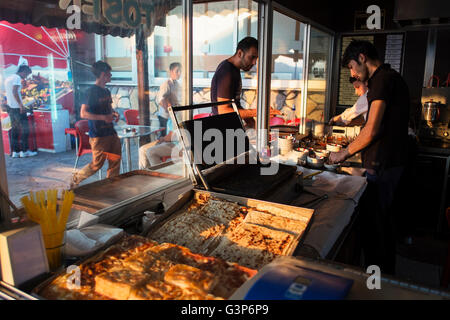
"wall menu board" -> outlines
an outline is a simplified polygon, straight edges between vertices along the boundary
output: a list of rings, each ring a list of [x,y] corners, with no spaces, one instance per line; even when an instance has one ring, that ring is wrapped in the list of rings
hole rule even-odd
[[[401,66],[403,46],[403,34],[390,34],[386,36],[386,45],[384,62],[390,64],[392,69],[393,69],[400,73],[401,71]]]
[[[352,106],[356,101],[358,97],[355,94],[353,85],[349,82],[350,72],[348,68],[344,68],[340,65],[339,86],[338,105],[345,105]],[[374,43],[374,36],[343,36],[341,46],[341,60],[345,50],[352,40],[366,40]]]

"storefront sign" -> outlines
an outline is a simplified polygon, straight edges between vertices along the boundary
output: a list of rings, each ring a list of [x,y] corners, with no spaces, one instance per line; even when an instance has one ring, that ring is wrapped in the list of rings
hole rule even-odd
[[[119,26],[135,28],[142,24],[145,16],[147,27],[150,27],[150,14],[154,7],[149,3],[140,3],[136,0],[93,0],[93,7],[94,19],[97,21],[101,21],[102,14],[110,24]]]
[[[71,0],[60,0],[60,8],[66,10],[70,15],[67,21],[67,25],[68,29],[81,29],[81,14],[93,16],[93,19],[97,22],[102,22],[103,18],[111,25],[124,27],[125,28],[136,28],[144,23],[150,28],[150,17],[151,13],[154,9],[154,5],[149,2],[134,0],[73,0],[74,4],[69,6]]]

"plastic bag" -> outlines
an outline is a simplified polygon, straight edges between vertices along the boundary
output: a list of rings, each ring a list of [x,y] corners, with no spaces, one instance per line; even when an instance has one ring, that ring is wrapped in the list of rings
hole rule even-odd
[[[9,115],[1,119],[1,122],[2,130],[7,130],[11,129],[11,121]]]

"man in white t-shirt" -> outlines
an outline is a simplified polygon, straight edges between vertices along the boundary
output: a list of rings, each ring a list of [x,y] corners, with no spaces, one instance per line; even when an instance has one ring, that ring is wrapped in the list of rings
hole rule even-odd
[[[347,108],[343,113],[332,118],[329,123],[331,125],[335,124],[340,126],[357,125],[361,125],[365,123],[367,117],[368,105],[367,94],[368,88],[366,83],[360,81],[355,78],[351,77],[350,81],[353,85],[355,90],[355,94],[359,96],[356,102],[351,108]]]
[[[175,62],[170,64],[169,69],[169,79],[164,82],[160,87],[159,91],[157,95],[157,102],[159,105],[158,116],[160,127],[164,129],[161,133],[160,137],[167,136],[166,127],[169,116],[168,107],[175,106],[179,105],[181,98],[180,99],[181,89],[178,81],[181,75],[181,63]]]
[[[32,72],[30,68],[26,65],[20,65],[16,74],[12,75],[5,80],[5,88],[9,115],[11,122],[11,138],[12,156],[13,158],[34,156],[38,153],[28,150],[29,126],[27,112],[22,102],[21,93],[22,86],[21,81],[26,79]]]

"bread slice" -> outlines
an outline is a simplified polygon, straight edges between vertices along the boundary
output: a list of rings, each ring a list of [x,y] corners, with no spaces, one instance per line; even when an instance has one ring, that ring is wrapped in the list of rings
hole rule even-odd
[[[165,282],[181,287],[183,289],[194,291],[198,291],[201,293],[208,293],[217,281],[216,277],[212,273],[187,265],[179,264],[170,268],[167,272],[164,277]]]
[[[133,287],[137,287],[148,281],[148,275],[133,270],[127,269],[114,269],[107,272],[100,274],[95,277],[95,292],[113,299],[120,300],[127,300],[129,297]]]
[[[177,300],[181,299],[184,293],[181,288],[172,284],[162,281],[151,281],[141,286],[132,289],[128,300]]]

